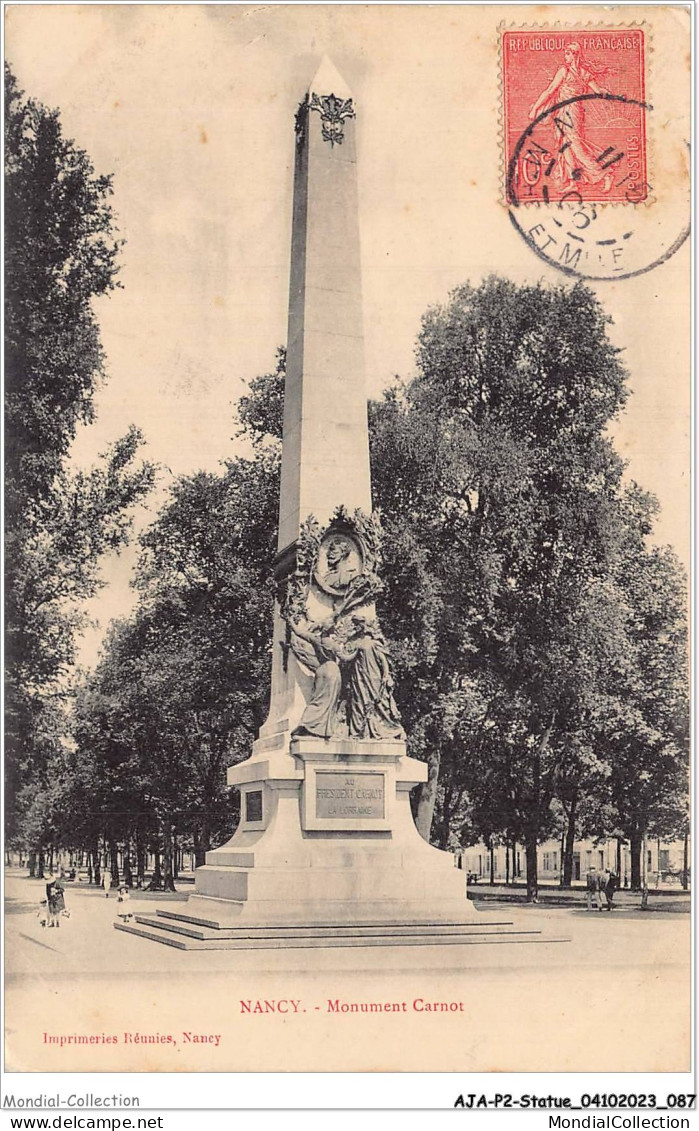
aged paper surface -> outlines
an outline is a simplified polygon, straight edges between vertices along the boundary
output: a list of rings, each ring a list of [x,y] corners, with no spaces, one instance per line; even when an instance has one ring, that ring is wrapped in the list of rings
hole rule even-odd
[[[88,151],[98,172],[114,172],[114,204],[124,238],[123,289],[97,308],[110,377],[97,402],[98,421],[77,438],[75,459],[86,464],[133,421],[145,431],[151,456],[176,474],[215,468],[233,449],[230,407],[253,376],[266,371],[286,333],[294,113],[322,54],[328,53],[351,87],[361,116],[358,147],[364,314],[369,395],[377,396],[396,373],[408,376],[421,314],[463,281],[477,283],[493,270],[519,283],[586,278],[613,320],[610,332],[629,370],[632,396],[613,437],[634,478],[661,500],[657,537],[689,562],[689,102],[690,34],[687,8],[655,6],[495,6],[75,5],[6,7],[6,54],[22,90],[60,112],[65,132]],[[689,927],[686,915],[626,919],[608,935],[595,917],[547,921],[548,932],[572,938],[556,948],[388,948],[185,953],[118,934],[98,892],[80,923],[78,898],[59,943],[50,946],[34,929],[34,890],[9,880],[6,921],[6,1069],[11,1072],[686,1072],[690,1045]],[[585,59],[602,60],[622,110],[609,136],[610,166],[587,180],[572,214],[573,238],[557,244],[555,207],[545,197],[547,162],[517,164],[525,149],[553,147],[553,126],[545,120],[529,135],[529,110],[559,68],[572,31]],[[102,627],[129,607],[127,554],[106,567],[110,585],[91,611]],[[573,122],[575,161],[584,161],[595,118]],[[614,158],[628,134],[635,138],[626,189]],[[391,1003],[391,1011],[345,1012],[336,1003]],[[83,663],[94,661],[98,632],[86,640]]]

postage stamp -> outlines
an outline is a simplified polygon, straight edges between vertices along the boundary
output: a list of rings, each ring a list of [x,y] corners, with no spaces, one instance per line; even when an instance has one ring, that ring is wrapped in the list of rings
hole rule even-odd
[[[505,194],[508,205],[573,200],[582,203],[640,204],[648,197],[647,162],[647,104],[645,98],[645,46],[642,28],[546,30],[542,29],[504,30],[501,34],[503,97]]]

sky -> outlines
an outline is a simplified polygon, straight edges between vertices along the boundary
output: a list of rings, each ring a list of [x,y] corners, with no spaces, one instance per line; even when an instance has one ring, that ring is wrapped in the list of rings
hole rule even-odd
[[[114,174],[113,204],[124,245],[119,289],[96,304],[110,379],[96,396],[97,421],[75,438],[73,462],[86,467],[134,422],[147,437],[146,456],[162,466],[159,491],[138,523],[151,520],[172,477],[216,466],[237,451],[233,406],[251,378],[274,368],[275,350],[286,338],[295,109],[326,52],[350,86],[356,103],[364,320],[368,394],[377,396],[398,374],[408,378],[414,370],[413,349],[423,313],[466,279],[475,283],[494,270],[519,282],[562,282],[563,276],[536,256],[513,228],[502,200],[501,74],[498,29],[545,21],[548,9],[436,5],[36,5],[6,6],[6,55],[24,92],[60,110],[64,132],[89,153],[98,172]],[[631,402],[614,436],[632,477],[658,496],[662,507],[656,535],[689,561],[689,247],[686,243],[671,259],[643,276],[592,284],[614,323],[609,331],[630,373]],[[680,60],[689,48],[688,16],[682,9],[626,7],[623,22],[645,21],[649,86],[655,108],[650,158],[666,166],[661,145],[688,136],[689,89]],[[80,658],[91,664],[109,618],[127,611],[134,598],[128,586],[134,551],[104,563],[105,588],[89,610],[96,623],[85,639]],[[648,224],[663,213],[663,184],[643,215]],[[602,9],[577,8],[576,21],[600,24]]]

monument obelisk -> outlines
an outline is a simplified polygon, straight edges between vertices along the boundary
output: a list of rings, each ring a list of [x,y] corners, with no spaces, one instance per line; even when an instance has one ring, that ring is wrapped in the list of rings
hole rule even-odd
[[[376,617],[380,603],[381,531],[377,516],[372,515],[362,322],[356,151],[357,112],[350,90],[326,58],[297,111],[288,342],[276,577],[279,588],[274,627],[270,711],[249,759],[228,769],[228,782],[241,792],[240,824],[229,843],[208,853],[185,913],[161,910],[157,921],[140,916],[136,932],[181,946],[310,945],[380,944],[395,941],[460,941],[477,916],[466,897],[463,873],[454,868],[452,856],[428,845],[416,831],[410,808],[409,790],[427,778],[427,764],[407,757],[404,733],[393,697],[389,655]],[[179,936],[163,937],[168,924]],[[198,944],[181,941],[197,932]]]
[[[350,90],[326,56],[296,114],[294,186],[288,328],[278,542],[278,573],[283,574],[292,559],[302,522],[311,514],[324,525],[339,504],[371,512],[371,493],[363,339],[359,221],[355,136],[356,114]],[[285,651],[287,627],[276,611],[270,712],[261,736],[293,729],[305,708],[309,682],[292,655]]]

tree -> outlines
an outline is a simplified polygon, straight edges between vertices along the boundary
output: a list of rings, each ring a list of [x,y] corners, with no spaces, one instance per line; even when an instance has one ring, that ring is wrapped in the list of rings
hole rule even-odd
[[[254,458],[227,460],[221,472],[183,476],[172,485],[169,500],[141,539],[141,554],[135,583],[140,597],[132,617],[113,627],[96,672],[87,679],[78,699],[75,733],[79,760],[98,764],[97,779],[112,783],[99,804],[100,835],[124,845],[149,843],[163,858],[162,876],[157,868],[153,887],[173,887],[174,835],[192,846],[197,864],[203,864],[206,851],[230,833],[238,805],[225,783],[226,766],[247,757],[267,709],[273,600],[271,565],[274,556],[279,484],[279,444],[268,429],[277,427],[264,409],[284,375],[282,355],[276,373],[254,383],[239,413],[243,433],[253,442]],[[109,807],[117,789],[121,789],[118,812]]]
[[[620,600],[625,613],[628,660],[625,678],[604,724],[603,735],[611,760],[610,792],[620,831],[629,841],[631,857],[631,886],[638,891],[642,881],[641,849],[646,834],[669,839],[682,838],[686,832],[689,765],[688,652],[686,601],[687,580],[674,552],[666,547],[648,547],[637,525],[631,532],[618,563],[617,582]]]
[[[474,746],[485,754],[479,778],[492,778],[494,757],[500,768],[500,813],[487,818],[519,833],[526,845],[530,897],[536,897],[536,843],[548,831],[557,781],[586,708],[579,696],[588,683],[588,657],[579,643],[592,589],[606,576],[618,537],[622,464],[605,435],[606,426],[621,410],[626,399],[625,372],[606,334],[607,319],[593,294],[585,287],[521,287],[493,277],[477,288],[459,287],[446,304],[427,313],[417,345],[417,378],[376,410],[372,451],[376,493],[391,538],[400,541],[407,525],[419,550],[400,565],[389,556],[387,627],[400,626],[405,602],[424,630],[412,642],[413,662],[399,673],[398,699],[435,725],[415,729],[431,768],[418,817],[424,835],[432,824],[441,760],[451,739],[440,721],[454,714],[444,706],[475,680],[483,698],[472,720],[488,718],[493,739],[481,744],[471,724],[462,731],[459,757]],[[509,796],[503,782],[509,778],[518,785]],[[423,568],[405,578],[419,557]],[[421,593],[419,578],[429,578],[429,586]]]
[[[93,419],[93,394],[104,375],[104,358],[91,301],[115,287],[119,246],[111,204],[112,177],[96,175],[87,154],[62,135],[59,113],[23,96],[10,69],[6,65],[5,170],[5,203],[6,295],[5,318],[6,369],[5,374],[5,498],[7,522],[13,527],[19,515],[33,516],[39,505],[49,497],[69,450],[78,422]]]
[[[45,769],[61,747],[53,704],[67,699],[76,633],[83,621],[79,606],[99,588],[99,562],[104,553],[117,550],[128,541],[131,508],[151,487],[154,469],[135,460],[143,437],[134,427],[105,453],[101,464],[90,472],[69,472],[67,460],[77,425],[93,419],[93,395],[104,374],[104,361],[92,300],[116,286],[118,241],[110,203],[111,178],[96,175],[85,152],[63,137],[58,114],[25,97],[6,68],[5,172],[6,266],[5,442],[7,811],[11,835],[17,834],[31,794],[46,789]]]
[[[640,656],[628,640],[642,637],[631,579],[624,580],[631,549],[645,561],[654,501],[622,483],[623,466],[605,435],[606,425],[625,401],[624,372],[606,336],[606,320],[594,296],[583,287],[524,287],[493,279],[476,288],[459,288],[445,307],[427,314],[419,344],[417,377],[369,407],[374,499],[383,511],[385,591],[377,604],[393,653],[396,688],[412,754],[427,761],[429,777],[415,808],[422,835],[447,848],[482,836],[487,842],[526,843],[529,898],[536,898],[536,843],[567,823],[566,856],[577,828],[620,831],[621,795],[613,802],[612,783],[632,777],[634,712],[641,711],[634,675]],[[238,409],[243,435],[251,442],[252,458],[229,461],[219,475],[185,476],[143,541],[137,614],[111,639],[85,711],[86,729],[79,750],[100,749],[101,736],[121,736],[117,763],[138,783],[151,838],[176,820],[198,847],[210,839],[202,820],[225,796],[223,764],[246,756],[266,706],[272,597],[270,578],[276,530],[284,361],[280,350],[276,371],[254,381]],[[655,704],[659,685],[649,662],[643,689]],[[672,717],[680,730],[681,703],[675,715],[665,712],[660,730],[667,738]],[[113,721],[105,721],[99,697],[107,698]],[[679,757],[666,743],[663,748],[676,769]]]

